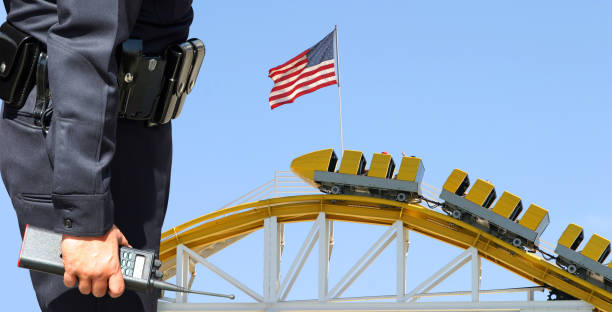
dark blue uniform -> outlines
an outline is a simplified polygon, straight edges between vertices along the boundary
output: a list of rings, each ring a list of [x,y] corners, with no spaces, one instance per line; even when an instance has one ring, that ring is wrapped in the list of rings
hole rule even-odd
[[[134,248],[158,249],[161,229],[167,205],[170,178],[171,156],[171,124],[148,128],[142,122],[118,119],[117,46],[129,38],[143,39],[145,54],[161,54],[168,45],[185,41],[193,16],[190,0],[12,0],[8,20],[19,29],[34,36],[47,45],[51,102],[54,112],[47,136],[34,124],[33,113],[36,91],[32,91],[25,106],[20,111],[4,106],[0,123],[0,172],[15,209],[22,234],[26,223],[76,236],[97,236],[105,234],[113,224],[117,225]],[[156,294],[146,294],[127,291],[119,299],[101,298],[81,295],[77,289],[66,289],[62,277],[32,272],[31,277],[42,311],[156,311]]]

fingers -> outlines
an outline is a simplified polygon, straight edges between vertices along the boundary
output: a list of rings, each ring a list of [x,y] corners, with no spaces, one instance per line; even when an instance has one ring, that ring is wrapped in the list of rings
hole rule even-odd
[[[124,292],[125,288],[125,286],[123,278],[121,274],[122,273],[117,273],[110,276],[108,284],[109,288],[108,291],[109,295],[113,298],[117,298],[118,297]]]
[[[85,295],[93,294],[96,297],[103,297],[107,293],[114,298],[118,297],[124,292],[125,286],[123,278],[121,274],[119,263],[118,245],[123,246],[129,246],[129,242],[117,227],[113,225],[113,228],[103,236],[97,237],[63,237],[62,242],[62,259],[65,267],[64,284],[68,287],[73,287],[78,284],[79,292]]]
[[[75,286],[76,282],[76,276],[73,274],[72,274],[65,272],[64,275],[64,285],[69,288],[71,288]]]
[[[105,278],[101,278],[99,279],[93,280],[92,287],[92,293],[94,296],[99,298],[104,296],[105,295],[108,288],[107,280]]]
[[[87,278],[79,278],[78,288],[81,293],[85,295],[89,295],[91,292],[91,280]]]

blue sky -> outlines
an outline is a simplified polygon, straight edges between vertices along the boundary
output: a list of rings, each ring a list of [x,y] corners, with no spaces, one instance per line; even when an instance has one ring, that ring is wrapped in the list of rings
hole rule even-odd
[[[582,225],[588,238],[593,232],[612,239],[612,215],[607,198],[612,187],[611,104],[612,42],[610,38],[612,2],[604,1],[433,1],[322,1],[298,2],[278,1],[195,1],[195,19],[190,35],[206,42],[207,54],[195,91],[188,99],[181,116],[174,124],[174,158],[171,194],[165,229],[212,211],[272,178],[275,170],[286,170],[294,157],[319,149],[332,147],[339,151],[338,103],[336,87],[328,87],[302,97],[292,104],[270,111],[267,100],[272,83],[266,72],[316,43],[338,24],[345,149],[362,150],[369,159],[374,152],[388,151],[398,160],[402,151],[422,158],[426,169],[424,181],[439,188],[454,167],[468,171],[472,180],[480,178],[491,180],[500,195],[505,189],[521,197],[525,206],[533,202],[549,210],[551,222],[543,238],[554,244],[569,222]],[[7,283],[3,286],[6,308],[35,309],[36,305],[27,272],[16,268],[20,242],[15,214],[4,191],[0,193],[0,207],[6,209],[0,225],[5,244],[5,256],[0,259]],[[261,289],[263,244],[259,233],[211,260],[244,280],[255,289]],[[433,272],[460,252],[433,240],[413,235],[408,268],[409,284]],[[332,268],[348,266],[368,247],[356,242],[375,241],[382,229],[348,224],[339,226]],[[389,255],[373,265],[371,274],[358,281],[346,295],[385,293],[395,282],[384,266],[393,259]],[[524,286],[529,283],[484,261],[483,289]],[[287,233],[296,239],[288,246],[282,272],[290,263],[310,225],[296,224]],[[235,291],[202,270],[202,275],[211,277],[196,286],[213,291]],[[313,297],[312,280],[304,278],[296,288],[296,298]],[[470,282],[459,277],[440,289],[468,289]],[[332,283],[345,269],[332,272]],[[253,260],[247,264],[243,261],[245,253]]]

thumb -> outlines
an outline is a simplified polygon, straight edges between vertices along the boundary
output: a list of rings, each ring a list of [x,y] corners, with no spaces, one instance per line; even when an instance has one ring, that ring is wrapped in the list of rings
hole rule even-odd
[[[132,247],[119,228],[115,225],[114,224],[112,228],[109,232],[117,238],[117,242],[119,246],[125,246]]]
[[[118,244],[121,246],[125,246],[132,247],[129,243],[125,236],[120,232],[117,233]]]
[[[114,232],[115,236],[117,239],[117,244],[119,244],[119,246],[125,246],[132,247],[123,234],[117,227],[113,225],[113,227],[112,231]]]

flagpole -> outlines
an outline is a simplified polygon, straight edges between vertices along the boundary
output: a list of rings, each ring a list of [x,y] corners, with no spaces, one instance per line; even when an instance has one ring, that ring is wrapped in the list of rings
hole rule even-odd
[[[338,29],[337,25],[335,25],[335,46],[336,56],[337,78],[338,93],[339,105],[339,109],[340,131],[340,141],[341,145],[340,154],[339,156],[342,157],[344,149],[343,146],[343,136],[342,115],[341,94],[340,78],[339,65],[339,61],[338,40],[338,33],[337,29]]]

